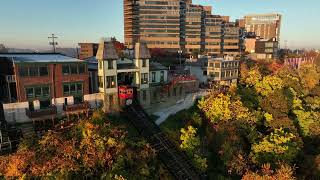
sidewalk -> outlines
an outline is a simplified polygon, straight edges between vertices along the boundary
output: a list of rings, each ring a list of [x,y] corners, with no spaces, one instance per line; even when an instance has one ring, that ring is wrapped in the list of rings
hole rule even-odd
[[[166,108],[160,111],[153,113],[155,115],[159,117],[156,121],[156,124],[159,125],[165,121],[171,115],[175,114],[180,111],[186,109],[188,109],[193,106],[196,100],[197,99],[206,95],[208,93],[205,91],[200,91],[200,92],[189,94],[177,104],[168,108]]]

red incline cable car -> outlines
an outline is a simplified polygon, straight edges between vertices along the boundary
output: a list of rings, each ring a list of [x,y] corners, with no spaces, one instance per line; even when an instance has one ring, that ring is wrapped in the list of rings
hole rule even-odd
[[[132,104],[133,103],[134,95],[134,88],[130,86],[119,86],[119,89],[118,89],[120,104],[123,106],[128,106]]]

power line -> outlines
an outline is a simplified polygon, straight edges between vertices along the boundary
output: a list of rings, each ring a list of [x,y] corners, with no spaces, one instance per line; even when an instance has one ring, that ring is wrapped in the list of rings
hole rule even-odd
[[[49,45],[53,46],[53,52],[56,53],[56,45],[58,45],[58,43],[54,41],[56,40],[54,39],[58,39],[58,37],[56,37],[53,33],[50,38],[49,36],[48,39],[52,39],[51,43],[50,41],[49,44]]]

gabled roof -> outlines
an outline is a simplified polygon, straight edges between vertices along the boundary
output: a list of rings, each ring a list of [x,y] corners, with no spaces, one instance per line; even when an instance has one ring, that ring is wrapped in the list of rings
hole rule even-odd
[[[136,43],[135,48],[135,58],[138,59],[150,59],[151,57],[149,50],[147,47],[146,43],[139,42],[141,43]]]
[[[113,43],[110,41],[101,40],[99,46],[96,56],[97,60],[115,60],[119,58],[115,48],[114,47]]]

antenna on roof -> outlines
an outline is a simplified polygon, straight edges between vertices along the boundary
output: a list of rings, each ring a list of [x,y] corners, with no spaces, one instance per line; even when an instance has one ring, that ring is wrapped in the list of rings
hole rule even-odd
[[[55,40],[56,39],[59,37],[56,37],[53,33],[50,38],[49,36],[48,39],[52,39],[51,43],[50,41],[49,44],[50,45],[54,46],[53,47],[53,53],[56,53],[56,45],[58,45],[57,41],[56,43]]]

